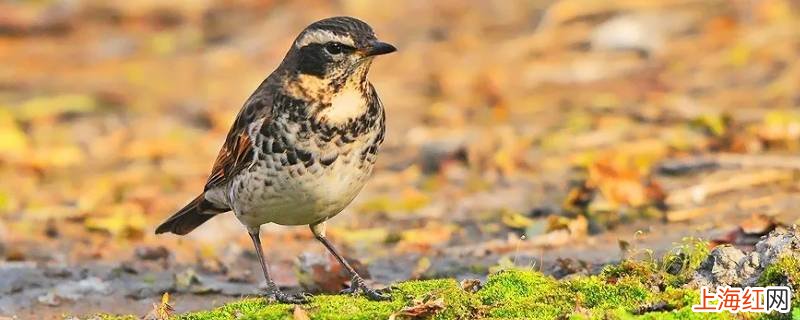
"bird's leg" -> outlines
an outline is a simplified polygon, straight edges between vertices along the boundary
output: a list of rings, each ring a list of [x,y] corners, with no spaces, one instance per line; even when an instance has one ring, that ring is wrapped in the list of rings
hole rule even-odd
[[[310,226],[315,238],[323,244],[327,248],[330,253],[334,255],[339,262],[345,267],[352,277],[350,288],[340,291],[343,293],[356,293],[361,290],[369,300],[377,301],[390,299],[390,296],[383,294],[376,290],[368,287],[363,279],[338,252],[325,236],[324,225],[324,221],[323,223]]]
[[[283,293],[271,278],[268,266],[263,254],[259,230],[257,228],[254,230],[249,230],[249,234],[254,244],[256,252],[264,274],[266,280],[267,288],[266,294],[268,298],[283,303],[300,304],[309,302],[305,295],[294,296]]]

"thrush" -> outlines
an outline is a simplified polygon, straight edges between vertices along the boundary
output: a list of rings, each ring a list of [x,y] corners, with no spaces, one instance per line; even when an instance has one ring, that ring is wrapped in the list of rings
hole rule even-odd
[[[260,226],[269,223],[290,226],[309,225],[315,237],[352,275],[351,286],[343,292],[362,292],[368,299],[381,300],[388,297],[369,287],[325,236],[325,222],[342,211],[361,190],[373,169],[379,147],[384,140],[385,126],[384,108],[375,89],[366,77],[374,57],[396,51],[394,46],[378,40],[372,28],[363,21],[350,17],[333,17],[314,22],[299,34],[281,63],[258,87],[243,105],[224,142],[202,193],[156,228],[156,234],[168,232],[185,235],[216,215],[231,211],[246,228],[252,240],[266,280],[268,297],[284,303],[306,303],[305,295],[291,296],[282,292],[271,278],[260,240]]]

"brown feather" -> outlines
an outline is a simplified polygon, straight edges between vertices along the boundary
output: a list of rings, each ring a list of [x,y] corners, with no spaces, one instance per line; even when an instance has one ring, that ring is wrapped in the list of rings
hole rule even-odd
[[[212,204],[206,200],[202,194],[192,201],[169,218],[156,229],[156,234],[171,232],[180,235],[184,235],[190,232],[203,223],[217,214],[227,211],[227,209],[214,208]]]
[[[258,123],[268,123],[271,115],[272,97],[268,93],[275,89],[268,89],[275,81],[270,77],[265,80],[247,101],[234,122],[230,130],[223,146],[218,155],[206,184],[205,189],[206,190],[223,185],[243,169],[250,165],[253,160],[253,142],[250,137],[249,129],[251,124]]]

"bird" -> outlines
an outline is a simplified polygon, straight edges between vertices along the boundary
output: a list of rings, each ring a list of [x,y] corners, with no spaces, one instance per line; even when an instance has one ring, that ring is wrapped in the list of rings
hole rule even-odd
[[[371,300],[384,300],[390,298],[387,293],[368,287],[365,281],[343,257],[325,235],[326,221],[341,212],[358,194],[371,174],[385,134],[385,110],[375,88],[366,78],[374,57],[397,51],[395,46],[378,40],[371,26],[357,18],[341,16],[323,19],[312,23],[297,36],[281,63],[256,89],[244,103],[233,124],[214,163],[202,193],[156,228],[156,234],[169,233],[185,235],[215,216],[231,211],[246,229],[252,241],[266,281],[266,298],[283,303],[304,303],[309,301],[307,294],[291,295],[282,292],[272,279],[260,240],[260,226],[271,223],[287,226],[309,226],[314,236],[344,267],[352,277],[350,285],[343,293],[360,294]]]

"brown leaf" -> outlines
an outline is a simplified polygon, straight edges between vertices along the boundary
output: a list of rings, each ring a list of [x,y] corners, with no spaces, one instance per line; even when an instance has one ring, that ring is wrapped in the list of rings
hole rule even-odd
[[[308,312],[298,305],[295,305],[293,312],[293,319],[296,320],[310,320],[310,318],[307,313]]]
[[[776,227],[776,223],[773,218],[765,215],[761,213],[753,213],[750,217],[741,222],[739,225],[742,230],[745,234],[752,235],[764,235],[768,233]]]
[[[168,292],[165,292],[162,296],[160,303],[153,303],[153,310],[148,313],[144,318],[148,320],[167,320],[171,319],[174,309],[172,305],[170,305],[169,300],[170,296]]]
[[[391,315],[390,319],[394,319],[398,317],[403,318],[423,318],[428,317],[443,309],[444,309],[444,299],[440,297],[428,296],[420,299],[414,299],[411,306],[404,307],[403,309],[396,313]]]
[[[465,291],[470,293],[474,293],[478,291],[482,286],[481,281],[477,279],[465,279],[460,282],[460,287]]]
[[[307,292],[314,293],[335,293],[345,288],[351,278],[347,270],[343,268],[333,255],[327,254],[316,254],[306,252],[299,256],[295,266],[295,274],[299,283]],[[367,278],[371,277],[370,276],[366,266],[357,259],[350,257],[344,257],[358,273]]]

